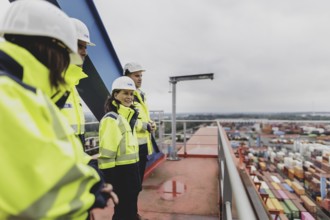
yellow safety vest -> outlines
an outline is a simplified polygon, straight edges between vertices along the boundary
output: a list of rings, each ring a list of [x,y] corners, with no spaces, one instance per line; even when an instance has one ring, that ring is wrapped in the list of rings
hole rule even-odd
[[[89,190],[99,181],[99,177],[94,169],[85,164],[81,144],[59,110],[48,97],[55,92],[50,88],[49,75],[49,70],[25,49],[9,42],[0,42],[0,51],[6,54],[22,67],[23,73],[22,81],[12,76],[16,73],[0,73],[0,107],[1,111],[0,118],[0,153],[1,157],[0,164],[0,176],[4,178],[0,182],[0,219],[73,219],[82,220],[87,218],[89,209],[95,201],[95,197]]]
[[[61,110],[62,113],[64,114],[68,121],[71,126],[75,132],[76,135],[83,134],[85,133],[85,118],[82,105],[81,99],[78,92],[76,88],[76,85],[78,85],[80,80],[87,77],[87,76],[82,70],[82,68],[71,64],[65,74],[65,81],[68,85],[68,90],[70,93],[68,97],[66,102]]]
[[[151,135],[147,129],[147,124],[151,121],[148,106],[147,106],[145,94],[143,94],[144,98],[143,99],[141,95],[142,91],[138,90],[134,91],[134,106],[139,112],[138,120],[137,125],[137,136],[139,145],[146,144],[147,144],[148,151],[148,155],[152,154],[153,150],[151,139]]]
[[[132,130],[129,123],[135,113],[133,109],[120,105],[118,112],[118,114],[111,112],[108,113],[101,119],[99,133],[100,155],[98,159],[99,169],[106,169],[121,165],[133,164],[139,161],[139,149],[135,129]]]

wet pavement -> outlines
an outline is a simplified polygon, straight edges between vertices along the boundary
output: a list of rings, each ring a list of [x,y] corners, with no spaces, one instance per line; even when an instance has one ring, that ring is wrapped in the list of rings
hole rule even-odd
[[[193,139],[194,135],[187,143],[187,152],[196,152],[195,156],[184,158],[180,156],[180,160],[176,161],[165,160],[149,173],[148,177],[144,180],[143,189],[139,196],[138,206],[140,215],[150,220],[214,220],[219,219],[219,196],[218,179],[217,144],[216,128],[203,128],[194,133],[199,135]],[[103,210],[94,210],[93,215],[95,220],[107,220],[111,219],[113,211],[112,203],[109,207]],[[203,155],[207,155],[212,157],[204,157]]]

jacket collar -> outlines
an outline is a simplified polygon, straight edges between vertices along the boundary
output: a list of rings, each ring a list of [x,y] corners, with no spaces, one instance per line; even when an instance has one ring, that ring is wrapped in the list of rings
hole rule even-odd
[[[65,73],[65,82],[70,86],[74,86],[78,85],[80,80],[84,78],[85,78],[89,77],[84,73],[82,68],[76,65],[72,64],[70,64],[67,71]]]
[[[135,110],[129,107],[127,107],[121,104],[120,103],[118,107],[118,104],[114,101],[112,102],[114,106],[116,106],[118,110],[117,110],[120,115],[125,118],[129,121],[130,121],[130,120],[133,116],[135,112]]]
[[[41,89],[46,95],[50,97],[54,93],[52,90],[49,78],[49,72],[48,68],[41,63],[28,51],[24,48],[12,43],[6,41],[0,43],[0,49],[11,57],[23,68],[23,72],[22,81],[27,84],[34,87]]]

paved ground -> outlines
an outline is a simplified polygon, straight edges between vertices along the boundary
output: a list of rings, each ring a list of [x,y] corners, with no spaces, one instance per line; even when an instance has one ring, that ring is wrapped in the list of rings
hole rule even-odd
[[[218,168],[217,159],[213,158],[186,158],[179,161],[165,161],[156,169],[151,174],[145,181],[143,185],[143,190],[139,197],[139,213],[150,220],[167,220],[174,219],[181,220],[218,219],[218,182],[217,178],[218,172]],[[95,219],[100,220],[111,219],[113,210],[113,206],[103,210],[94,210]]]
[[[143,190],[139,197],[139,213],[144,217],[150,220],[214,220],[219,219],[219,207],[218,200],[219,196],[218,187],[218,164],[216,156],[217,154],[217,138],[216,129],[207,127],[198,130],[192,138],[187,142],[187,150],[188,154],[195,154],[194,157],[182,158],[178,161],[168,161],[166,160],[153,170],[143,184]],[[102,210],[93,210],[94,220],[110,220],[113,212],[113,204],[106,209]],[[204,157],[203,155],[210,155],[213,157]],[[202,155],[202,158],[197,156]]]

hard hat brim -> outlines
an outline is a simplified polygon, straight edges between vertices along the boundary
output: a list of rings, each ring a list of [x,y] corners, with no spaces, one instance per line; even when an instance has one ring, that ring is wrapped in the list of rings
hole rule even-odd
[[[90,46],[95,46],[97,45],[91,42],[87,42],[87,45]]]

